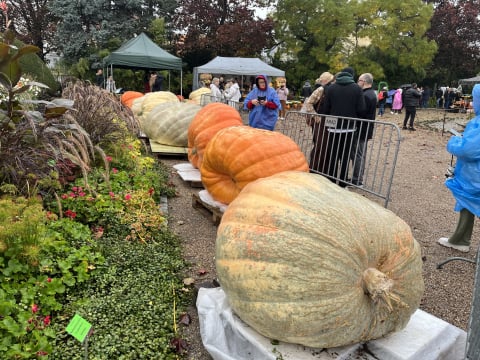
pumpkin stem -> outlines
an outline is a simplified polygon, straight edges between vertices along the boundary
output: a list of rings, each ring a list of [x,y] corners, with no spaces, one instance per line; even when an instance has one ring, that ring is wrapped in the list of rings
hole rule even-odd
[[[378,270],[374,268],[369,268],[364,271],[363,275],[363,279],[364,287],[368,293],[373,302],[385,306],[390,313],[393,309],[392,301],[396,303],[402,307],[407,305],[401,301],[399,297],[392,292],[392,288],[395,282],[385,274]]]

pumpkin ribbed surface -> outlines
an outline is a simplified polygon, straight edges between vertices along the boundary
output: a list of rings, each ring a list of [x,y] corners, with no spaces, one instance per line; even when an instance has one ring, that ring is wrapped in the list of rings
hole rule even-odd
[[[323,348],[336,347],[378,338],[405,327],[410,317],[418,307],[424,290],[420,246],[413,238],[409,226],[392,212],[361,196],[341,188],[320,175],[298,172],[283,172],[247,185],[227,209],[218,228],[216,244],[216,267],[219,280],[235,313],[248,324],[265,336],[282,341]]]
[[[210,103],[202,108],[196,115],[192,121],[188,129],[188,158],[192,165],[197,168],[201,167],[204,149],[213,136],[220,130],[227,127],[242,125],[242,120],[239,112],[234,108],[222,103]]]
[[[197,104],[201,104],[202,95],[205,94],[211,94],[211,90],[208,88],[202,87],[194,91],[192,91],[189,95],[189,99]]]
[[[122,104],[130,108],[132,107],[132,104],[135,99],[140,97],[144,96],[144,94],[140,92],[134,91],[127,91],[122,94],[120,99]]]
[[[171,102],[162,103],[153,108],[142,122],[142,129],[149,139],[158,143],[168,145],[186,147],[188,142],[188,128],[195,115],[201,108],[200,106],[192,103]]]
[[[220,130],[209,142],[205,150],[200,170],[202,182],[205,188],[215,200],[227,204],[233,200],[248,183],[263,177],[267,177],[276,173],[289,170],[309,171],[308,164],[303,153],[294,141],[281,133],[244,126],[235,126]]]

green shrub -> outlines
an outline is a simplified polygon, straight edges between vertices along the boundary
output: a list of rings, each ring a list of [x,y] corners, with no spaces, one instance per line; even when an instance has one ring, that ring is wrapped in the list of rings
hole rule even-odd
[[[37,200],[18,197],[13,199],[5,198],[0,200],[0,359],[29,359],[52,352],[52,343],[56,335],[52,326],[56,319],[56,314],[62,310],[70,289],[88,280],[97,266],[103,262],[103,258],[92,246],[89,229],[84,225],[67,220],[56,221],[55,216],[42,210],[41,206]]]

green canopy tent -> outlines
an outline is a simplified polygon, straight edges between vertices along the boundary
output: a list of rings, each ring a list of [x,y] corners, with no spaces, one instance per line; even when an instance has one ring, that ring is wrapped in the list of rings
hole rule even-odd
[[[183,84],[182,60],[164,50],[152,41],[144,32],[131,39],[124,44],[117,50],[113,52],[102,61],[107,70],[107,78],[110,69],[110,74],[113,74],[113,68],[119,68],[149,70],[175,70],[180,72],[180,91],[182,91]]]

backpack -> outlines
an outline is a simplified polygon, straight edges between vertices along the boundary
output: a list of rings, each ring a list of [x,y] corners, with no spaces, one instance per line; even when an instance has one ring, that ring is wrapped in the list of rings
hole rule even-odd
[[[377,98],[379,99],[377,100],[383,100],[384,98],[385,93],[384,91],[380,91],[378,94]]]

